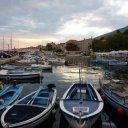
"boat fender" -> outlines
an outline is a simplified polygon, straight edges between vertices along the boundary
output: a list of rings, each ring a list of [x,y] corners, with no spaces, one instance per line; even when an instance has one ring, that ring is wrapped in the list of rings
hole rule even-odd
[[[100,95],[101,93],[101,89],[99,88],[95,89],[97,90]]]
[[[12,86],[15,87],[16,87],[16,85],[17,81],[15,80],[14,79]]]
[[[117,110],[117,113],[121,116],[125,115],[125,111],[123,107],[119,107]]]
[[[56,110],[54,108],[52,111],[52,114],[55,114],[56,112]]]
[[[0,105],[4,103],[4,100],[2,99],[0,99]]]
[[[107,100],[107,96],[103,94],[101,97],[103,101],[106,101]]]
[[[3,89],[4,86],[2,81],[0,81],[0,90]]]

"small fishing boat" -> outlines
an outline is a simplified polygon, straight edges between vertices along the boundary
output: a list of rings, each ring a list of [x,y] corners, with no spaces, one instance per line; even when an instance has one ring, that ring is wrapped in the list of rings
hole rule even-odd
[[[48,64],[49,63],[45,63],[43,64],[33,64],[31,65],[31,69],[36,69],[44,71],[48,71],[52,70],[52,65]]]
[[[14,85],[10,85],[6,87],[1,90],[0,91],[0,110],[4,109],[8,106],[12,104],[20,97],[23,87],[21,86]]]
[[[100,80],[100,87],[103,99],[108,101],[112,107],[116,109],[119,115],[124,115],[128,116],[128,83],[124,82],[123,80],[115,79],[110,79],[112,80],[106,79],[108,80],[104,79],[106,80]]]
[[[41,123],[49,116],[53,109],[55,105],[57,93],[55,88],[54,87],[44,88],[41,85],[37,91],[31,93],[24,97],[15,104],[14,104],[4,112],[1,117],[1,123],[4,128],[8,127],[9,128],[15,128],[20,127],[27,128],[31,128],[35,127]]]
[[[22,79],[30,79],[43,77],[44,76],[40,73],[42,72],[36,72],[38,71],[34,72],[36,71],[32,71],[18,70],[1,70],[0,73],[0,79],[7,79],[5,80],[10,79],[10,80],[13,79],[11,80]]]
[[[69,87],[69,88],[64,94],[61,100],[60,101],[60,108],[62,112],[62,113],[67,120],[69,124],[72,128],[91,128],[96,121],[97,121],[100,116],[101,112],[103,108],[103,103],[102,99],[96,89],[89,83],[84,83],[78,82]]]

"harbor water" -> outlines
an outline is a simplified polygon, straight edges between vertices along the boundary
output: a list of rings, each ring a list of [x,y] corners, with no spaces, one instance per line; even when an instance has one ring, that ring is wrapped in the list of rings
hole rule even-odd
[[[64,93],[69,87],[71,85],[75,82],[78,82],[79,80],[79,72],[80,66],[54,66],[52,70],[52,72],[44,72],[43,75],[44,77],[42,81],[41,80],[41,85],[45,87],[51,83],[56,85],[57,91],[58,101],[54,111],[53,112],[46,121],[41,124],[38,128],[71,128],[61,113],[60,109],[59,108],[59,101]],[[107,103],[105,103],[105,106],[103,111],[101,115],[100,123],[101,124],[94,127],[101,128],[128,128],[128,119],[125,117],[119,117],[114,109]],[[87,66],[85,66],[81,68],[81,77],[82,81],[84,81],[91,82],[94,86],[95,88],[99,88],[99,78],[102,78],[104,73],[104,69],[101,68],[95,69],[92,68]],[[40,85],[40,83],[36,81],[35,83],[28,81],[27,83],[23,83],[19,84],[19,85],[24,87],[23,92],[21,96],[22,97],[33,91],[37,90]]]

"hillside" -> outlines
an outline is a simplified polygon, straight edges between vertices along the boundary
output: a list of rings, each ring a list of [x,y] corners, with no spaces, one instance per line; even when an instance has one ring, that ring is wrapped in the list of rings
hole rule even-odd
[[[128,26],[121,28],[113,31],[99,36],[94,38],[95,39],[99,39],[108,37],[112,35],[116,34],[117,31],[120,31],[122,33],[126,31],[127,29],[128,31]]]

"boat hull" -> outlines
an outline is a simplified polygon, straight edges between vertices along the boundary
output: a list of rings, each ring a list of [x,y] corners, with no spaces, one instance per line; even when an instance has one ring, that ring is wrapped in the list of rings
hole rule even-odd
[[[20,79],[18,80],[27,79],[40,78],[44,77],[43,76],[42,73],[38,72],[32,72],[18,71],[17,70],[15,71],[1,70],[0,73],[0,79],[4,80],[8,80],[13,79],[11,80],[16,79]]]
[[[101,90],[102,92],[107,98],[108,103],[116,110],[120,107],[121,107],[125,110],[125,114],[128,116],[128,107],[125,106],[120,103],[117,102],[118,100],[117,101],[115,100],[102,89]]]
[[[46,113],[48,114],[41,116],[43,117],[38,118],[33,121],[29,123],[25,122],[27,123],[22,125],[10,127],[8,128],[34,128],[39,125],[47,119],[51,113],[53,108],[52,108]],[[6,128],[8,124],[2,124],[3,128]]]
[[[90,118],[86,118],[81,120],[81,124],[78,119],[72,117],[66,114],[64,114],[64,116],[67,120],[69,124],[70,124],[72,128],[88,128],[92,127],[97,120],[100,116],[100,114],[98,114]]]

